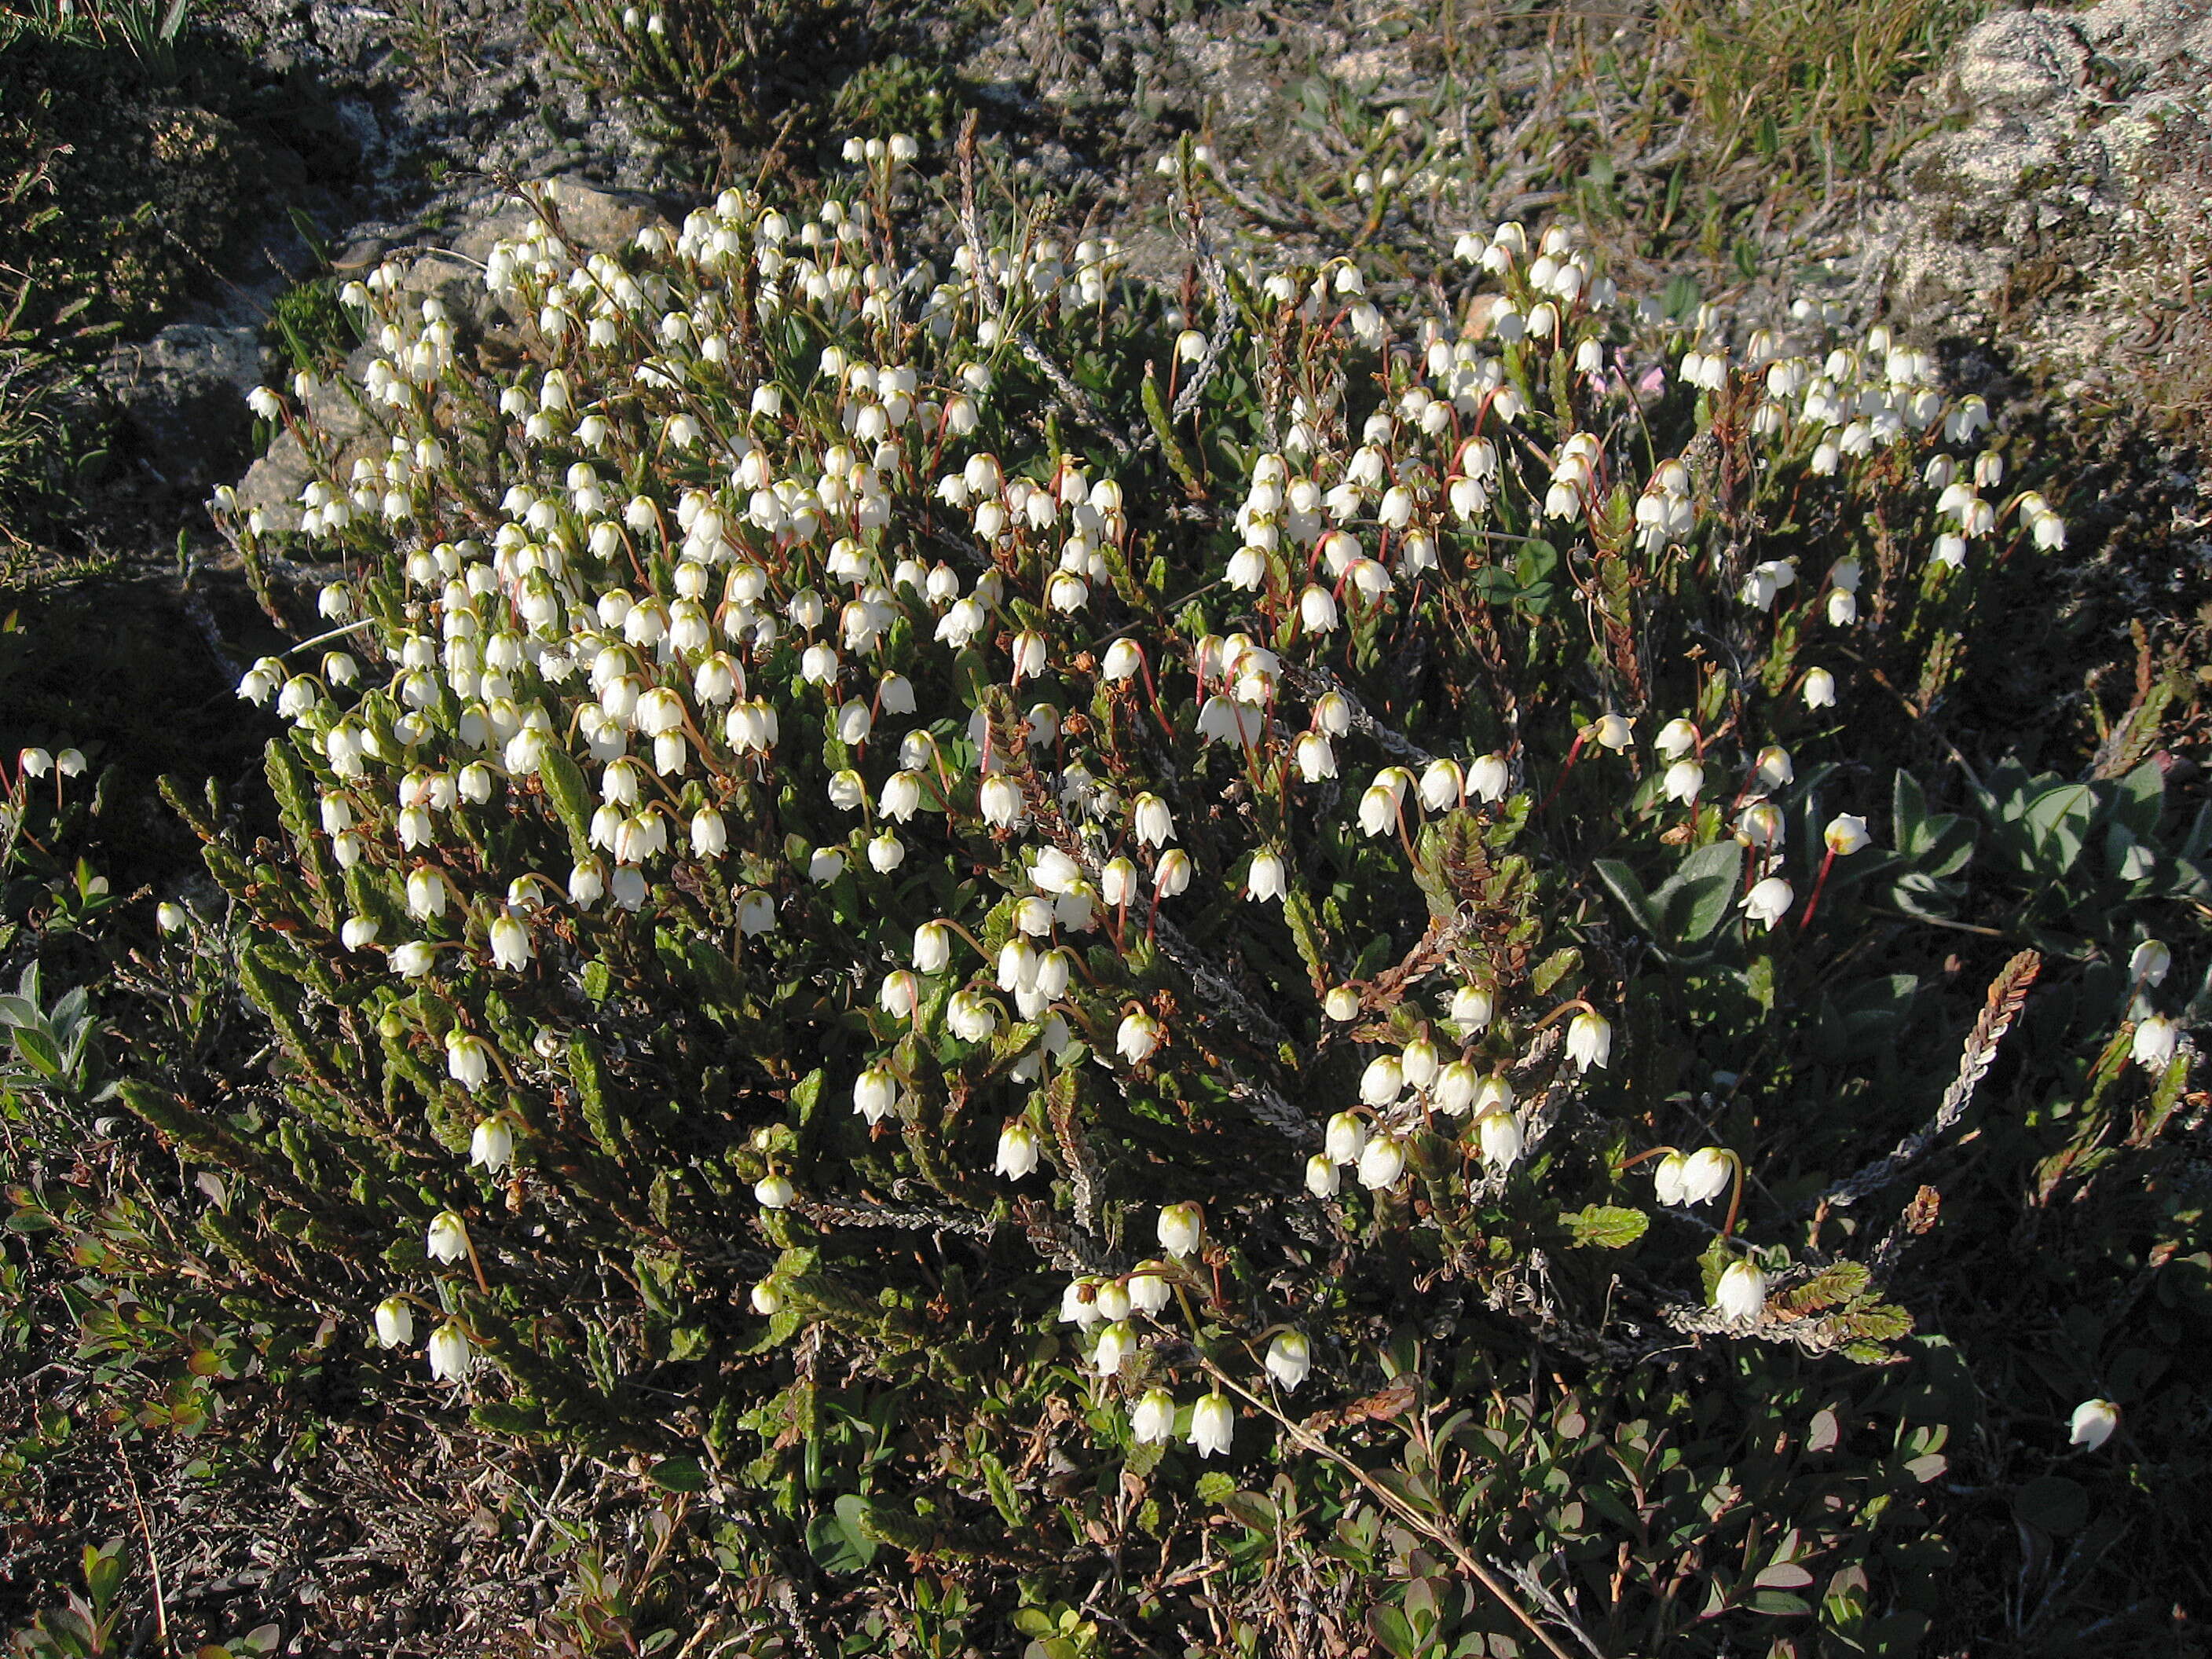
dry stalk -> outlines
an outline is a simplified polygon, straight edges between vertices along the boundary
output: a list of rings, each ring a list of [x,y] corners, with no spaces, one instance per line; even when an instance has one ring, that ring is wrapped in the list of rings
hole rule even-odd
[[[1212,1361],[1202,1358],[1200,1363],[1219,1386],[1227,1388],[1276,1422],[1299,1448],[1318,1454],[1348,1472],[1383,1508],[1444,1549],[1504,1607],[1507,1608],[1554,1659],[1570,1659],[1567,1652],[1509,1590],[1507,1585],[1461,1540],[1453,1529],[1424,1515],[1403,1498],[1379,1482],[1360,1465],[1248,1389]],[[1586,1633],[1575,1630],[1583,1644],[1592,1652],[1598,1651]]]
[[[2005,964],[1990,985],[1983,1010],[1967,1039],[1957,1073],[1927,1127],[1900,1141],[1889,1155],[1831,1187],[1801,1212],[1824,1214],[1830,1209],[1846,1207],[1885,1188],[1958,1123],[1994,1060],[2002,1039],[2016,1019],[2043,963],[2039,953],[2022,950]]]

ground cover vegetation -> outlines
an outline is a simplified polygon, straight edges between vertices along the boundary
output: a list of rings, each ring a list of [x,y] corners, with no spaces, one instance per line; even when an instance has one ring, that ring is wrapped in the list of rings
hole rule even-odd
[[[1444,88],[1424,103],[1305,79],[1296,126],[1328,165],[1257,165],[1195,137],[1131,159],[1128,230],[1168,236],[1181,284],[1134,275],[1123,240],[972,128],[886,126],[726,186],[617,250],[578,246],[549,208],[462,292],[398,258],[294,303],[302,337],[369,343],[350,371],[313,350],[252,410],[317,460],[298,502],[214,509],[249,568],[327,571],[290,648],[247,670],[235,720],[275,717],[261,779],[169,786],[208,871],[125,906],[105,878],[100,757],[35,745],[9,763],[6,1024],[10,1506],[78,1528],[13,1530],[17,1651],[105,1654],[151,1641],[655,1652],[1437,1653],[2175,1651],[2205,1594],[2188,1541],[2204,1472],[2204,1106],[2190,1072],[2209,997],[2200,678],[2183,618],[2130,614],[2063,424],[1960,390],[1905,318],[1869,325],[1815,259],[1838,174],[1875,166],[1906,131],[1891,96],[1963,17],[1867,7],[1862,52],[1686,8],[1659,15],[1643,68],[1556,19],[1437,19]],[[273,1461],[295,1489],[389,1490],[455,1534],[410,1558],[367,1504],[322,1553],[370,1564],[327,1594],[308,1563],[179,1599],[176,1514],[264,1536],[330,1511],[247,1477]],[[736,100],[714,166],[762,94],[666,16],[574,14],[572,57]],[[1472,100],[1478,27],[1559,75]],[[406,1559],[451,1578],[405,1592],[443,1628],[377,1622]],[[308,413],[334,375],[366,418],[340,440]],[[543,1601],[463,1581],[539,1567]],[[714,17],[742,56],[783,24]]]

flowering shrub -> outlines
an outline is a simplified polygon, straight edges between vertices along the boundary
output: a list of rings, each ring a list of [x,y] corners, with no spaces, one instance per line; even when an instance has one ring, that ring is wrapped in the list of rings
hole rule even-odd
[[[1054,1579],[1141,1529],[1180,1562],[1210,1547],[1181,1506],[1207,1459],[1349,1470],[1359,1428],[1449,1403],[1500,1348],[1534,1338],[1600,1373],[1701,1339],[1884,1362],[1913,1328],[1883,1285],[1933,1211],[1892,1187],[1962,1118],[2034,985],[2057,986],[2022,1097],[2125,1100],[2138,1152],[2174,1117],[2188,1067],[2171,938],[2208,836],[2167,833],[2152,708],[2141,699],[2076,780],[2000,769],[1951,813],[1915,774],[1931,711],[2003,643],[2011,597],[2066,529],[1931,359],[1884,329],[1844,337],[1815,304],[1743,334],[1719,308],[1620,296],[1565,226],[1486,229],[1420,286],[1372,295],[1352,259],[1278,268],[1194,232],[1192,316],[1119,274],[1115,245],[989,227],[971,180],[938,200],[894,139],[815,199],[735,191],[619,252],[585,253],[547,225],[490,254],[481,341],[392,264],[347,294],[375,344],[357,391],[374,435],[349,453],[266,391],[326,469],[292,514],[240,514],[239,538],[345,562],[317,637],[244,681],[292,723],[267,767],[289,841],[248,852],[198,811],[215,874],[252,917],[240,975],[283,1056],[264,1097],[222,1115],[140,1081],[131,1107],[249,1191],[203,1224],[272,1285],[380,1345],[390,1370],[464,1389],[481,1424],[655,1465],[757,1528],[725,1539],[734,1561],[799,1540],[831,1573],[900,1551]],[[1468,1542],[1504,1516],[1441,1490],[1448,1457],[1522,1455],[1542,1425],[1504,1405],[1420,1440],[1426,1474],[1351,1475],[1399,1526],[1513,1602]],[[1707,1613],[1802,1613],[1809,1559],[1882,1512],[1857,1488]],[[1596,1546],[1570,1595],[1674,1600]],[[1930,1479],[1923,1437],[1891,1474]]]

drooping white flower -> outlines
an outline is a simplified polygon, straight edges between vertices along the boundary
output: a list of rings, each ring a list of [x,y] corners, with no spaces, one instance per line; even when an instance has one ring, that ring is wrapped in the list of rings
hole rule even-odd
[[[1040,1138],[1028,1124],[1017,1119],[1004,1126],[997,1144],[994,1172],[1010,1180],[1021,1180],[1038,1168],[1042,1155]]]
[[[1337,1165],[1326,1154],[1314,1154],[1308,1158],[1305,1168],[1305,1184],[1308,1191],[1316,1198],[1325,1199],[1335,1196],[1340,1187],[1340,1178]]]
[[[1750,805],[1738,818],[1737,836],[1749,846],[1759,848],[1779,848],[1786,837],[1786,821],[1780,809],[1769,801],[1759,800]]]
[[[1071,891],[1082,878],[1082,867],[1071,857],[1056,848],[1047,847],[1040,850],[1030,868],[1030,878],[1040,892],[1050,895],[1059,895]]]
[[[1854,814],[1839,814],[1830,821],[1824,831],[1824,843],[1829,852],[1840,856],[1853,854],[1870,844],[1871,838],[1865,818]]]
[[[513,1161],[514,1139],[511,1121],[503,1112],[480,1120],[472,1131],[471,1147],[471,1163],[472,1166],[482,1166],[489,1174],[497,1175]]]
[[[1404,1091],[1406,1080],[1402,1061],[1398,1056],[1386,1054],[1373,1058],[1364,1069],[1359,1085],[1361,1102],[1371,1107],[1386,1107],[1395,1103]]]
[[[1164,1444],[1173,1437],[1176,1411],[1174,1398],[1164,1388],[1155,1387],[1146,1391],[1131,1413],[1132,1440],[1137,1444]]]
[[[2154,988],[2162,983],[2171,969],[2172,953],[2164,943],[2154,939],[2147,939],[2138,945],[2131,953],[2129,964],[2129,973],[2131,980]]]
[[[1310,1374],[1311,1364],[1310,1344],[1305,1336],[1294,1329],[1279,1333],[1271,1343],[1264,1361],[1265,1369],[1286,1392],[1294,1392]]]
[[[860,1073],[854,1087],[854,1110],[872,1125],[879,1121],[894,1109],[897,1094],[896,1079],[886,1066],[872,1066]]]
[[[1565,1046],[1569,1056],[1584,1073],[1593,1067],[1603,1069],[1608,1065],[1613,1036],[1611,1025],[1600,1015],[1587,1010],[1577,1013],[1571,1022]]]
[[[1131,1306],[1149,1315],[1158,1315],[1166,1305],[1171,1295],[1171,1289],[1167,1279],[1159,1273],[1140,1270],[1127,1279],[1125,1287]],[[1146,1263],[1146,1267],[1158,1267],[1158,1263]]]
[[[995,829],[1012,829],[1023,816],[1021,791],[1012,779],[1002,775],[994,775],[985,779],[979,788],[979,811],[985,823]]]
[[[1694,760],[1686,758],[1671,763],[1663,776],[1661,790],[1666,797],[1686,805],[1693,805],[1702,791],[1705,779],[1703,766]]]
[[[1216,1390],[1202,1397],[1193,1408],[1189,1441],[1202,1458],[1218,1454],[1225,1455],[1231,1445],[1234,1425],[1234,1412],[1226,1397]]]
[[[1516,1115],[1510,1109],[1494,1109],[1481,1113],[1477,1119],[1478,1140],[1485,1160],[1494,1168],[1507,1169],[1518,1160],[1524,1146],[1524,1135]]]
[[[1714,1290],[1714,1307],[1730,1322],[1747,1322],[1758,1319],[1765,1310],[1766,1282],[1763,1273],[1748,1260],[1737,1260],[1723,1271]]]
[[[1697,728],[1688,719],[1678,717],[1668,722],[1655,739],[1654,745],[1663,757],[1670,761],[1680,759],[1697,747],[1700,738]]]
[[[473,1352],[466,1334],[458,1323],[449,1320],[441,1323],[431,1336],[427,1346],[427,1358],[434,1381],[465,1382],[472,1365]]]
[[[1492,1019],[1494,1009],[1494,1000],[1489,990],[1469,985],[1461,985],[1454,989],[1448,1008],[1448,1018],[1455,1023],[1478,1031],[1486,1027]]]
[[[413,1340],[415,1322],[411,1304],[404,1297],[394,1294],[378,1304],[374,1312],[374,1325],[380,1344],[387,1348],[410,1345]]]
[[[1145,1010],[1135,1009],[1127,1013],[1120,1023],[1116,1035],[1116,1049],[1124,1061],[1133,1066],[1144,1063],[1159,1048],[1163,1030],[1158,1020]]]
[[[2092,1452],[2100,1449],[2117,1430],[2120,1414],[2118,1407],[2111,1401],[2100,1398],[2084,1401],[2075,1407],[2069,1419],[2069,1443]]]
[[[1100,1281],[1095,1278],[1086,1277],[1072,1281],[1063,1290],[1059,1316],[1060,1322],[1074,1323],[1083,1329],[1107,1317],[1097,1304],[1097,1292]]]
[[[788,1178],[779,1173],[771,1173],[755,1184],[754,1192],[755,1200],[765,1210],[781,1210],[787,1207],[794,1201],[796,1195],[795,1188]]]
[[[1281,901],[1287,892],[1286,872],[1283,859],[1273,851],[1265,851],[1255,856],[1248,875],[1247,890],[1249,896],[1256,902]]]
[[[2136,1027],[2131,1043],[2131,1056],[2137,1064],[2151,1070],[2161,1070],[2170,1063],[2178,1048],[2180,1029],[2175,1021],[2165,1016],[2151,1015],[2140,1021]]]
[[[1468,1060],[1460,1058],[1443,1066],[1435,1082],[1433,1098],[1437,1109],[1449,1115],[1463,1116],[1473,1108],[1480,1079],[1477,1069]]]
[[[1814,710],[1832,706],[1836,702],[1836,684],[1832,674],[1825,668],[1816,667],[1808,670],[1802,684],[1802,696],[1807,707]]]
[[[1686,1206],[1705,1203],[1728,1188],[1735,1168],[1730,1154],[1720,1148],[1707,1146],[1680,1160],[1679,1180],[1679,1199],[1673,1200]]]
[[[1299,734],[1292,745],[1292,759],[1303,779],[1308,782],[1316,782],[1337,776],[1337,762],[1328,738],[1316,730]]]
[[[426,1249],[432,1259],[441,1263],[450,1264],[468,1255],[469,1245],[465,1224],[458,1214],[448,1209],[441,1211],[430,1222],[426,1235]]]
[[[998,1007],[988,998],[969,990],[955,993],[947,1004],[945,1022],[955,1036],[965,1042],[979,1042],[989,1040],[996,1032],[999,1018]]]
[[[1100,1334],[1091,1356],[1094,1366],[1100,1376],[1115,1376],[1125,1359],[1136,1346],[1135,1332],[1124,1320],[1114,1320]]]
[[[450,890],[441,872],[432,867],[422,866],[410,872],[406,884],[406,902],[410,915],[419,920],[434,920],[443,916],[447,908]]]
[[[1162,899],[1177,896],[1188,890],[1192,878],[1193,866],[1188,855],[1180,849],[1170,849],[1162,854],[1155,866],[1153,881],[1156,895]]]
[[[1163,847],[1175,834],[1171,815],[1166,803],[1156,794],[1147,792],[1138,795],[1132,811],[1132,826],[1139,844],[1154,847]]]
[[[1771,931],[1778,920],[1786,915],[1794,899],[1794,890],[1789,881],[1779,876],[1768,876],[1753,884],[1740,902],[1749,921],[1761,924],[1765,930]]]
[[[1359,1155],[1357,1169],[1361,1185],[1375,1191],[1393,1187],[1403,1173],[1407,1159],[1404,1144],[1398,1137],[1382,1133],[1368,1141]]]
[[[1177,1260],[1186,1259],[1197,1250],[1203,1233],[1203,1217],[1199,1206],[1190,1201],[1164,1206],[1157,1220],[1157,1236],[1163,1249]]]

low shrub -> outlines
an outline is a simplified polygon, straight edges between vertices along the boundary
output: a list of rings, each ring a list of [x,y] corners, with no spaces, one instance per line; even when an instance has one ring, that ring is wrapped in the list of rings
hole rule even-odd
[[[633,1466],[690,1504],[700,1571],[726,1575],[732,1636],[754,1620],[945,1653],[1017,1630],[1052,1656],[1133,1642],[1261,1651],[1301,1631],[1395,1652],[1720,1650],[1796,1632],[1905,1653],[1936,1611],[1923,1500],[1975,1394],[1899,1300],[1953,1189],[2000,1234],[2039,1189],[2118,1206],[2112,1236],[2172,1259],[2193,1212],[2158,1189],[2204,1112],[2187,1079],[2205,966],[2188,927],[2212,825],[2170,799],[2155,751],[2178,686],[2149,675],[2100,742],[2050,735],[2039,764],[1957,750],[1942,711],[2030,641],[2064,493],[1895,330],[1847,334],[1814,302],[1760,325],[1687,295],[1620,296],[1566,225],[1469,231],[1459,262],[1372,295],[1352,258],[1278,269],[1223,244],[1188,197],[1194,302],[1173,320],[1103,239],[1054,240],[1047,205],[929,185],[900,138],[815,192],[734,190],[617,256],[570,246],[549,224],[491,253],[482,341],[394,264],[344,295],[383,349],[357,392],[374,434],[343,449],[275,392],[258,395],[327,468],[293,512],[218,506],[246,544],[343,562],[317,636],[244,681],[291,723],[267,760],[285,838],[249,848],[179,791],[242,921],[239,976],[280,1058],[222,1103],[137,1077],[128,1107],[228,1185],[194,1224],[297,1321],[335,1315],[389,1390],[449,1389],[484,1427]]]

